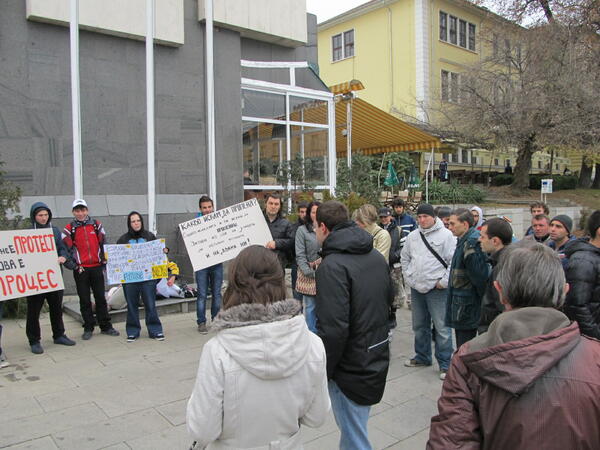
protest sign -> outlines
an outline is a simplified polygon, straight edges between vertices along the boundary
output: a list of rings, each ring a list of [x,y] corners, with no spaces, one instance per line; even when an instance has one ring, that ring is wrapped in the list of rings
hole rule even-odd
[[[195,271],[235,258],[247,246],[255,244],[264,246],[267,242],[272,240],[270,231],[256,199],[252,199],[186,222],[179,225],[180,230],[186,246],[189,258]]]
[[[136,244],[108,245],[104,245],[105,256],[107,261],[106,269],[108,284],[114,284],[145,281],[154,279],[165,278],[168,276],[168,260],[164,253],[165,243],[165,239],[157,239],[157,240]]]
[[[58,259],[52,227],[43,229],[4,231],[0,232],[0,301],[21,297],[39,294],[63,289],[64,285]]]

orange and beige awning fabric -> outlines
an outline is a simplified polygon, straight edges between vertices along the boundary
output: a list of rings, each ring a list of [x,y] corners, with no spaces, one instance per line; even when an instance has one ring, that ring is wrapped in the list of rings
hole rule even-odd
[[[442,143],[440,139],[425,132],[405,122],[359,98],[341,101],[336,104],[336,150],[338,156],[345,156],[347,148],[347,137],[341,132],[347,128],[347,102],[352,102],[352,152],[358,151],[363,154],[368,155],[391,152],[431,151],[432,148],[437,150],[442,148]]]

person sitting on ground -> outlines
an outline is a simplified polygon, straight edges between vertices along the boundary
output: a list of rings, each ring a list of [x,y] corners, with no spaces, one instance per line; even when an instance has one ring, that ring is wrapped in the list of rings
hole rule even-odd
[[[564,309],[565,314],[572,320],[576,320],[582,333],[583,334],[600,340],[600,210],[596,210],[588,219],[587,228],[590,237],[578,239],[567,246],[565,253],[568,258],[568,264],[566,274],[566,279],[570,286],[570,290],[567,296]]]
[[[498,263],[501,257],[512,242],[513,232],[511,225],[505,220],[500,218],[493,218],[485,222],[480,233],[479,241],[481,246],[481,249],[489,255],[488,262],[490,264],[492,271],[487,281],[481,308],[481,317],[478,329],[479,334],[486,332],[490,324],[498,315],[504,311],[504,307],[500,301],[498,294],[493,285],[498,273]]]
[[[526,235],[523,239],[534,241],[545,245],[549,244],[550,240],[550,220],[548,216],[542,214],[532,217],[532,223],[530,227],[532,229],[532,233]]]
[[[64,290],[62,290],[47,292],[27,297],[27,310],[26,333],[32,353],[41,355],[44,351],[40,342],[41,338],[41,332],[39,320],[41,311],[45,300],[48,304],[54,344],[73,346],[77,343],[66,336],[63,319],[62,305]],[[70,263],[68,251],[61,238],[61,234],[57,227],[52,225],[52,213],[49,207],[45,204],[41,202],[35,202],[30,209],[30,217],[33,229],[48,229],[52,231],[54,237],[55,245],[58,257],[58,262],[61,267],[66,263]]]
[[[596,449],[600,440],[600,373],[596,362],[600,360],[600,342],[581,335],[578,325],[560,311],[568,288],[558,255],[545,246],[527,241],[511,245],[500,260],[495,286],[506,310],[493,321],[488,331],[462,346],[454,356],[438,402],[439,414],[432,418],[427,449],[504,449],[519,450],[542,449]]]
[[[373,238],[373,247],[382,254],[387,262],[389,261],[389,256],[391,244],[391,238],[389,233],[377,225],[378,214],[376,208],[372,205],[366,203],[353,212],[352,218],[360,228],[365,229]]]
[[[123,290],[127,303],[127,317],[126,324],[127,342],[133,342],[139,338],[141,329],[139,317],[139,299],[141,295],[144,306],[145,321],[149,337],[161,341],[165,339],[161,323],[156,306],[156,288],[157,280],[152,279],[146,281],[123,283]],[[142,216],[136,211],[132,211],[127,218],[127,222],[128,232],[124,234],[117,240],[117,244],[129,244],[134,245],[151,241],[156,240],[156,236],[152,233],[144,228],[144,224]]]
[[[189,433],[196,441],[197,448],[241,449],[248,448],[267,448],[294,449],[302,447],[300,424],[319,428],[327,419],[330,408],[327,383],[326,358],[323,342],[317,335],[309,331],[297,300],[286,298],[284,274],[276,253],[261,246],[253,245],[241,251],[229,266],[228,286],[223,297],[223,308],[212,324],[212,330],[218,333],[203,346],[194,388],[187,405],[186,423]]]
[[[530,211],[532,219],[536,216],[541,215],[549,216],[549,208],[546,203],[537,201],[530,204]],[[525,234],[527,236],[533,234],[534,232],[533,226],[530,226]]]

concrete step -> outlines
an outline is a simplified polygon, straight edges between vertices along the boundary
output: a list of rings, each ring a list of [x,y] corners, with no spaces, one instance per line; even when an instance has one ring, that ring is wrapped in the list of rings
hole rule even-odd
[[[156,300],[156,305],[159,316],[171,314],[186,313],[196,311],[196,297],[192,298],[172,298]],[[80,311],[79,300],[77,296],[65,296],[63,304],[63,312],[82,323],[83,321]],[[117,310],[110,310],[109,313],[112,323],[126,322],[127,308]],[[144,307],[140,305],[139,310],[140,319],[145,319]],[[207,312],[210,311],[211,297],[209,296],[206,302]]]

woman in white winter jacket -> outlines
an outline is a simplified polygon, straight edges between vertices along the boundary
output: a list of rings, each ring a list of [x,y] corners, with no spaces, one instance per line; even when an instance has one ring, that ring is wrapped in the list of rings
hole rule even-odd
[[[251,246],[240,253],[229,267],[229,283],[223,298],[223,309],[213,322],[212,329],[219,332],[203,346],[194,390],[187,404],[187,428],[196,442],[196,448],[225,449],[279,449],[284,450],[302,448],[299,431],[300,424],[317,427],[323,424],[330,408],[327,386],[325,351],[321,340],[308,330],[297,301],[285,298],[286,293],[282,268],[275,254],[262,246]]]

